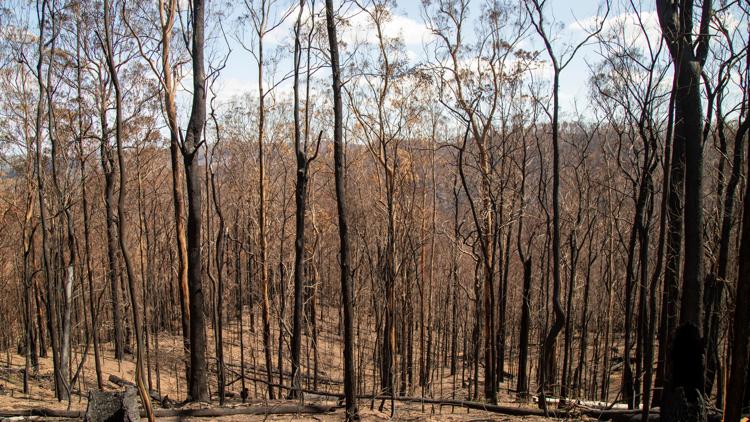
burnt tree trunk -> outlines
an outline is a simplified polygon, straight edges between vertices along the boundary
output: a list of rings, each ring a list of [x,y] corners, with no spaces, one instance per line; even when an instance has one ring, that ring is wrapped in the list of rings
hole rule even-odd
[[[188,274],[190,329],[190,377],[188,399],[192,401],[209,401],[208,382],[208,373],[206,351],[207,346],[204,307],[203,275],[201,257],[201,217],[202,201],[198,154],[206,116],[206,102],[204,56],[204,47],[205,7],[204,0],[192,0],[192,37],[191,41],[193,89],[191,112],[182,152],[187,185],[187,228]]]
[[[346,407],[346,421],[359,421],[359,415],[356,396],[356,375],[354,365],[354,332],[353,325],[354,311],[353,306],[354,294],[351,275],[345,189],[344,179],[343,118],[339,56],[338,44],[333,0],[326,0],[326,17],[331,65],[334,112],[334,166],[339,230],[340,252],[340,274],[342,298],[344,334],[344,388]]]
[[[675,145],[682,143],[685,147],[685,203],[684,213],[685,255],[680,310],[680,326],[677,330],[669,353],[671,360],[667,366],[670,376],[667,380],[662,407],[662,417],[669,422],[678,420],[699,421],[706,419],[705,402],[703,402],[705,349],[702,336],[703,308],[703,227],[702,202],[703,150],[702,139],[703,121],[701,99],[700,76],[708,51],[708,35],[712,4],[711,0],[703,1],[699,32],[697,43],[693,42],[693,0],[682,0],[679,5],[657,0],[657,10],[663,34],[673,59],[677,81],[675,88]]]

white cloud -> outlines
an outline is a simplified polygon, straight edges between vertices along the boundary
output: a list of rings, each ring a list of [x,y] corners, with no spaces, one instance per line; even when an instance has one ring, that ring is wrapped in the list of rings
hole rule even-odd
[[[421,22],[416,21],[410,17],[396,13],[394,10],[389,10],[390,14],[387,20],[382,26],[383,35],[387,38],[400,38],[406,46],[420,46],[432,40],[434,36],[430,30]],[[349,25],[341,28],[341,36],[343,41],[348,44],[365,43],[373,44],[378,42],[378,36],[372,19],[367,12],[358,11],[348,19]]]
[[[226,103],[231,101],[234,97],[243,95],[247,93],[257,96],[257,82],[249,78],[243,78],[230,77],[226,78],[221,78],[217,83],[218,86],[214,89],[218,103]]]
[[[573,41],[581,39],[601,24],[602,28],[601,35],[605,37],[612,36],[625,46],[636,48],[648,54],[649,43],[654,50],[658,49],[661,37],[661,30],[656,10],[635,12],[631,11],[609,16],[603,23],[600,16],[594,15],[581,20],[577,20],[567,25],[563,32],[563,38],[569,39]]]

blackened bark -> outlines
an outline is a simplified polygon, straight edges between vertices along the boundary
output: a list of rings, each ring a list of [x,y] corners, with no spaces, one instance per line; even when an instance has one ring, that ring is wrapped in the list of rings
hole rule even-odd
[[[346,405],[346,421],[358,421],[359,417],[356,398],[356,376],[354,366],[353,291],[351,276],[349,246],[344,179],[343,118],[339,56],[335,17],[333,4],[333,0],[326,0],[326,18],[330,52],[334,108],[334,159],[335,183],[339,229],[340,251],[340,275],[342,291],[343,320],[344,330],[344,389]]]
[[[528,397],[529,388],[527,371],[528,363],[530,319],[531,291],[532,261],[530,256],[523,263],[523,298],[520,328],[519,357],[518,370],[517,395],[524,400]]]
[[[564,332],[563,359],[563,363],[560,395],[562,403],[568,397],[569,393],[570,363],[572,356],[573,316],[573,301],[575,289],[575,283],[578,255],[577,237],[574,229],[569,238],[570,252],[570,264],[569,281],[566,302],[566,318]]]
[[[553,156],[553,192],[552,245],[553,283],[552,299],[554,314],[554,320],[544,341],[540,362],[546,362],[545,368],[541,370],[542,376],[540,400],[540,406],[546,411],[547,407],[546,402],[545,391],[554,381],[555,352],[557,336],[564,327],[565,317],[560,300],[561,269],[560,226],[559,188],[560,182],[559,130],[559,72],[556,64],[553,83],[553,107],[552,130]]]
[[[678,161],[672,153],[674,117],[674,105],[676,76],[673,76],[672,85],[673,89],[670,95],[668,114],[667,128],[664,142],[662,194],[661,202],[659,235],[656,268],[653,274],[652,285],[656,286],[657,281],[661,276],[662,267],[665,263],[665,259],[672,260],[670,271],[668,262],[664,272],[664,285],[662,289],[657,358],[654,386],[653,405],[661,402],[661,393],[665,375],[666,356],[671,329],[674,325],[675,318],[668,315],[675,315],[676,299],[677,262],[679,258],[679,252],[675,253],[674,247],[680,249],[681,226],[671,219],[673,215],[681,221],[681,208],[679,204],[679,196],[672,194],[673,182],[672,171],[676,170],[682,175],[682,157]],[[670,247],[664,254],[668,235]],[[682,178],[675,187],[682,189]],[[675,145],[675,155],[678,150]],[[672,256],[666,259],[665,255]]]
[[[294,59],[294,80],[293,84],[294,104],[293,116],[294,120],[294,139],[297,170],[296,175],[295,198],[295,232],[294,285],[293,326],[291,344],[291,376],[292,388],[289,393],[289,398],[302,398],[302,391],[300,381],[300,360],[302,337],[303,293],[304,287],[305,220],[308,160],[304,146],[302,145],[300,113],[299,84],[299,77],[301,54],[300,32],[302,15],[304,7],[304,0],[300,0],[299,11],[295,28]]]
[[[204,0],[192,0],[193,20],[192,42],[193,84],[193,95],[191,113],[182,151],[187,185],[188,206],[187,213],[188,282],[189,292],[190,338],[190,377],[188,399],[194,401],[209,401],[206,353],[206,343],[204,307],[203,275],[201,259],[201,183],[197,157],[206,116],[206,103],[204,57]]]
[[[692,324],[701,329],[703,320],[703,244],[702,183],[703,164],[702,139],[700,135],[702,126],[700,87],[700,64],[686,57],[687,53],[683,51],[680,59],[676,103],[675,143],[685,143],[685,200],[684,221],[685,253],[680,313],[680,325]]]
[[[705,385],[704,378],[705,347],[702,336],[703,320],[703,228],[702,199],[703,153],[702,137],[703,123],[701,98],[700,75],[708,50],[708,35],[712,4],[711,0],[703,1],[699,33],[696,44],[693,40],[693,0],[683,0],[678,4],[657,0],[657,10],[663,34],[673,59],[677,76],[675,90],[675,144],[685,144],[685,198],[684,219],[685,253],[680,310],[680,326],[671,345],[670,356],[672,362],[668,364],[670,378],[666,383],[662,415],[665,420],[671,422],[687,411],[689,420],[705,420],[705,405],[702,396]]]

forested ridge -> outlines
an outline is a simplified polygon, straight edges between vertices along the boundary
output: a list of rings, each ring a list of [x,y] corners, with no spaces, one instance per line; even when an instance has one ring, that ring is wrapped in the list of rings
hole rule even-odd
[[[48,416],[81,416],[43,406],[85,400],[91,391],[137,387],[144,417],[331,412],[342,406],[341,419],[358,420],[375,410],[396,420],[402,412],[444,413],[443,406],[517,415],[611,418],[659,416],[661,421],[738,420],[750,412],[750,149],[746,146],[750,124],[750,1],[612,0],[589,4],[590,18],[548,0],[423,0],[408,19],[393,0],[248,0],[236,4],[219,0],[10,0],[0,6],[0,367],[0,416],[31,408]],[[236,407],[240,403],[264,403],[267,407]]]

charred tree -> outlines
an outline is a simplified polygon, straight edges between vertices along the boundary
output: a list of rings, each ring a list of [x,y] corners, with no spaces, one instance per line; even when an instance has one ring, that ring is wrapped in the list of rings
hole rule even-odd
[[[333,1],[326,0],[326,19],[331,63],[334,115],[334,165],[339,231],[340,253],[340,273],[343,314],[344,336],[344,388],[346,407],[346,421],[359,421],[359,415],[356,394],[356,376],[354,364],[354,330],[353,326],[354,312],[353,306],[354,296],[351,273],[350,250],[346,209],[345,174],[343,135],[342,84],[340,76],[339,51]]]

